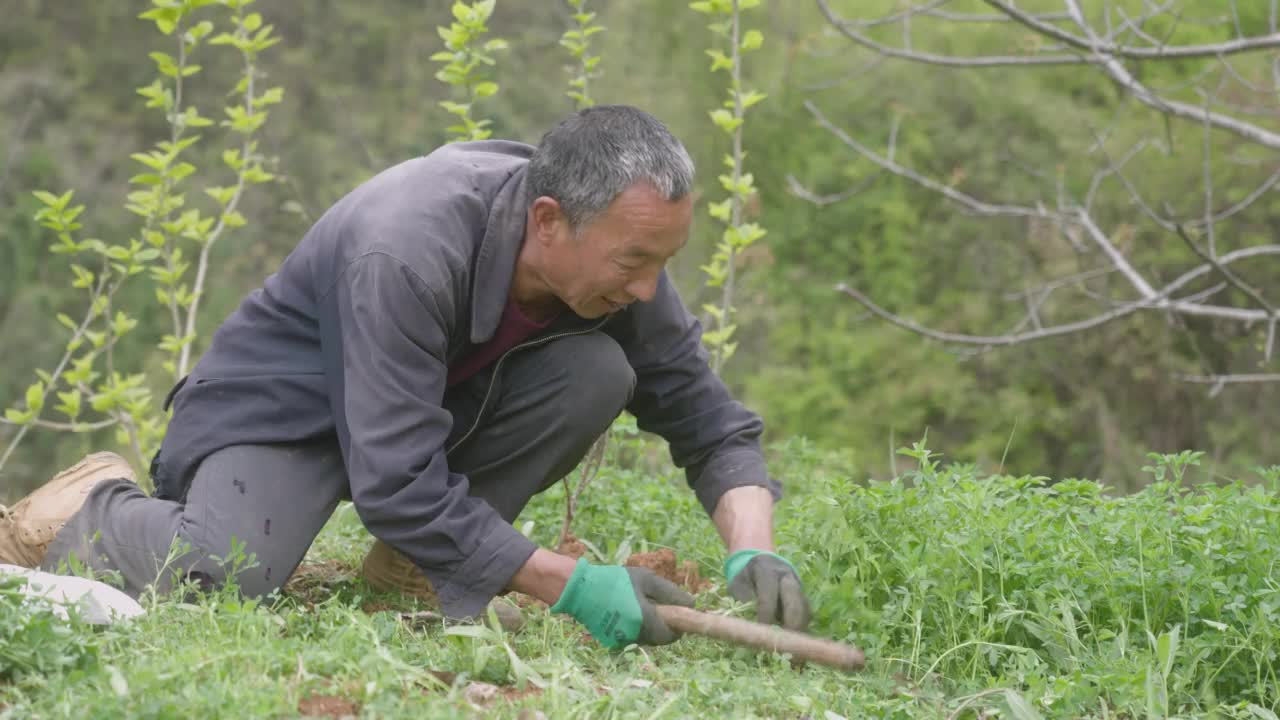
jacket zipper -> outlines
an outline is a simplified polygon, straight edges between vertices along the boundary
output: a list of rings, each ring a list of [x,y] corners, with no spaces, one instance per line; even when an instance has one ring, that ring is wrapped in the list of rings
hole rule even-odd
[[[589,333],[598,330],[608,321],[607,317],[591,327],[568,332],[563,332],[549,335],[517,345],[504,353],[498,360],[495,366],[474,422],[464,435],[451,446],[446,449],[446,456],[451,453],[470,438],[480,425],[503,364],[510,355],[526,348],[533,347],[566,337]]]

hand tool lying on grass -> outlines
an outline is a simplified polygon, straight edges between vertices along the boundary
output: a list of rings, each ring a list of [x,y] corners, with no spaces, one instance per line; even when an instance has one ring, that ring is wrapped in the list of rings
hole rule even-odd
[[[668,626],[682,633],[701,635],[727,641],[734,644],[774,652],[791,654],[793,661],[808,661],[850,672],[862,670],[864,666],[864,652],[857,647],[819,638],[779,627],[737,618],[712,614],[680,606],[658,604],[656,608]]]

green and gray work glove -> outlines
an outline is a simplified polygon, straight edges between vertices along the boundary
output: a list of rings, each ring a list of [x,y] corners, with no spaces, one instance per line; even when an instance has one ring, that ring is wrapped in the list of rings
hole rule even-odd
[[[774,553],[757,550],[740,550],[727,557],[724,568],[729,592],[735,599],[745,602],[754,600],[757,604],[757,618],[760,623],[779,624],[788,629],[800,631],[807,629],[811,615],[810,606],[795,568],[785,559]]]
[[[669,644],[679,638],[679,634],[668,627],[659,614],[654,604],[666,604],[693,607],[694,598],[676,585],[646,569],[609,565],[594,565],[580,558],[559,600],[549,609],[553,613],[568,614],[581,623],[600,644],[609,648],[620,648],[632,643],[651,645]]]

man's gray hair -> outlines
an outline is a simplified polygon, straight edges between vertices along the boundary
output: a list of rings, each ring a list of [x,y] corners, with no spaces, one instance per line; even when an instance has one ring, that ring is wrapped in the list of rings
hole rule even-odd
[[[626,105],[602,105],[581,110],[563,120],[545,134],[532,156],[528,170],[529,202],[541,196],[549,196],[559,203],[573,231],[577,231],[605,210],[617,196],[637,182],[647,182],[669,201],[677,201],[693,191],[694,165],[686,149],[659,120],[644,111]]]

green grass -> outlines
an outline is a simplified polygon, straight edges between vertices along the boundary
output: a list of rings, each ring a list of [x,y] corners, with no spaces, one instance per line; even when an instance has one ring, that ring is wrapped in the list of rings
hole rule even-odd
[[[131,625],[104,629],[61,624],[12,603],[12,592],[0,586],[0,684],[0,717],[294,717],[323,709],[352,711],[362,717],[618,717],[949,718],[1204,717],[1273,718],[1280,707],[1280,572],[1280,511],[1274,471],[1260,482],[1193,485],[1194,455],[1154,458],[1152,486],[1131,496],[1113,496],[1091,481],[981,476],[969,466],[942,466],[920,446],[910,451],[919,467],[890,482],[862,483],[844,459],[795,442],[773,449],[772,468],[789,489],[778,515],[779,550],[800,567],[815,608],[814,634],[857,644],[867,650],[868,671],[852,677],[691,636],[667,647],[608,652],[585,640],[581,628],[564,617],[528,610],[529,627],[511,636],[486,626],[412,627],[399,618],[411,601],[373,592],[354,572],[370,541],[349,504],[335,513],[307,558],[323,569],[289,595],[261,603],[238,601],[231,592],[216,592],[190,603],[149,601],[149,613]],[[632,552],[668,546],[718,582],[723,553],[713,527],[660,451],[623,432],[573,525],[598,561],[613,562]],[[536,499],[521,518],[520,528],[544,546],[555,543],[564,497],[557,488]],[[749,615],[716,585],[698,597],[700,608]],[[473,681],[500,686],[496,699],[468,696]]]

